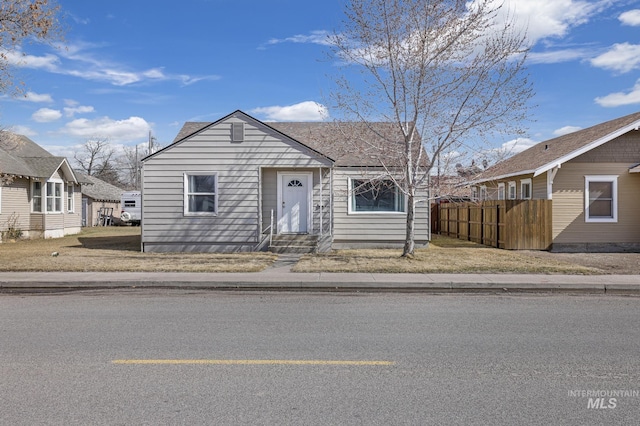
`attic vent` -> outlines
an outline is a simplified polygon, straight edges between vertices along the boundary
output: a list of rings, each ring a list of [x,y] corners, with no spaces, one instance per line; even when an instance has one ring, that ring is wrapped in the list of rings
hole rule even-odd
[[[240,122],[241,123],[232,123],[232,142],[243,142],[244,140],[244,123]]]
[[[546,143],[545,146],[545,148],[543,149],[548,150],[549,148],[549,147]]]

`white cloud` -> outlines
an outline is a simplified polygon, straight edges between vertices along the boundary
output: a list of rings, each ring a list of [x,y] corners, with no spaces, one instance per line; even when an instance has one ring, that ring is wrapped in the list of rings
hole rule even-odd
[[[58,120],[62,117],[62,113],[58,110],[47,108],[41,108],[32,114],[32,119],[37,122],[50,122]]]
[[[39,134],[34,130],[26,126],[18,125],[14,125],[16,126],[11,126],[9,129],[11,132],[29,137],[33,137]]]
[[[38,94],[34,92],[28,91],[24,97],[20,97],[16,99],[30,102],[39,103],[49,103],[53,102],[53,100],[50,94]]]
[[[522,32],[526,32],[528,39],[532,45],[543,39],[551,37],[564,37],[571,28],[588,22],[590,18],[611,4],[608,0],[591,1],[577,0],[507,0],[499,13],[499,20],[505,21],[511,18],[515,20],[515,24]],[[503,2],[501,0],[495,0],[496,5]]]
[[[582,129],[581,127],[573,126],[565,126],[556,130],[552,133],[556,136],[560,136],[564,135],[569,134]]]
[[[117,86],[124,86],[136,83],[152,81],[176,81],[186,85],[205,80],[217,80],[221,77],[216,75],[196,76],[165,73],[161,67],[138,71],[129,69],[126,65],[112,62],[102,59],[96,59],[97,55],[92,51],[103,46],[86,43],[69,44],[56,50],[57,55],[49,54],[41,56],[25,55],[21,52],[8,52],[0,50],[12,65],[32,69],[42,69],[56,74],[69,75],[87,80],[102,81]]]
[[[266,43],[270,45],[282,43],[302,43],[309,44],[330,45],[329,32],[324,30],[313,31],[307,35],[302,35],[300,34],[280,39],[276,38],[271,39]]]
[[[503,143],[501,147],[501,151],[509,155],[515,154],[523,151],[537,144],[538,142],[528,138],[516,138],[516,139]]]
[[[72,117],[76,114],[82,114],[87,113],[94,112],[94,107],[92,106],[86,106],[79,105],[75,106],[65,107],[63,109],[66,117]]]
[[[633,9],[635,10],[630,10],[621,14],[618,19],[620,20],[623,25],[636,26],[640,26],[640,9]]]
[[[264,115],[266,120],[279,121],[321,121],[328,118],[328,111],[325,106],[314,101],[305,101],[300,103],[288,106],[274,106],[254,108],[251,113]]]
[[[544,52],[530,52],[526,61],[531,64],[549,64],[566,62],[584,59],[591,56],[591,50],[580,48],[578,49],[566,49]]]
[[[123,120],[114,120],[108,117],[103,117],[92,120],[82,118],[73,120],[66,124],[61,130],[62,133],[75,137],[85,138],[96,137],[105,137],[112,141],[130,141],[147,137],[149,131],[151,127],[147,121],[140,117],[133,116]]]
[[[42,69],[50,71],[55,70],[59,63],[59,59],[56,55],[48,54],[41,56],[30,55],[24,54],[20,51],[8,51],[2,50],[2,52],[5,56],[9,64],[14,66],[35,69]]]
[[[615,107],[619,106],[636,104],[640,104],[640,80],[638,80],[632,89],[628,93],[618,92],[607,95],[603,97],[597,97],[595,100],[596,103],[604,107]]]
[[[636,69],[640,68],[640,45],[628,44],[630,43],[624,43],[614,44],[612,48],[607,52],[594,58],[590,61],[593,66],[610,70],[620,73],[626,73]]]

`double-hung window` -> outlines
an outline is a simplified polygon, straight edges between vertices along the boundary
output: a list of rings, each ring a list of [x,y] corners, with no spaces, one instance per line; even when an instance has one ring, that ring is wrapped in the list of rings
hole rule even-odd
[[[218,209],[218,180],[217,173],[207,172],[193,172],[184,174],[184,215],[217,215]]]
[[[532,197],[532,180],[530,179],[524,179],[520,181],[521,185],[520,186],[521,189],[520,194],[520,198],[523,199],[531,199]]]
[[[32,184],[32,212],[42,212],[42,183],[35,180]]]
[[[67,187],[67,211],[70,213],[74,212],[74,188],[73,184],[68,184]]]
[[[508,199],[511,200],[515,200],[516,198],[516,185],[515,181],[512,181],[508,182]]]
[[[46,211],[49,213],[57,213],[62,212],[63,188],[63,183],[56,181],[47,181],[46,184]]]
[[[393,181],[384,179],[376,180],[350,179],[349,213],[358,213],[405,212],[405,204],[404,195]]]
[[[585,222],[617,222],[617,176],[585,176]]]
[[[498,200],[504,200],[505,198],[505,184],[503,183],[498,183]]]

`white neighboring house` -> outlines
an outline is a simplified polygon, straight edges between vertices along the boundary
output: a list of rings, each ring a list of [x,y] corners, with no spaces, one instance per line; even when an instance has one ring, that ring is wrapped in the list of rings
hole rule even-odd
[[[219,252],[260,250],[272,231],[277,236],[314,236],[319,240],[319,249],[350,247],[401,247],[405,237],[407,204],[404,195],[391,179],[385,178],[384,166],[393,167],[391,158],[381,159],[368,148],[368,144],[390,144],[401,135],[391,123],[374,123],[373,130],[352,122],[350,128],[358,137],[345,134],[345,129],[333,123],[322,122],[304,123],[264,123],[240,111],[236,111],[215,122],[185,124],[171,145],[143,159],[142,215],[142,250],[159,252],[182,251]],[[427,244],[430,238],[428,192],[425,184],[417,196],[425,201],[416,206],[415,237],[417,246]],[[340,142],[350,137],[350,146]],[[398,148],[395,144],[388,152]]]

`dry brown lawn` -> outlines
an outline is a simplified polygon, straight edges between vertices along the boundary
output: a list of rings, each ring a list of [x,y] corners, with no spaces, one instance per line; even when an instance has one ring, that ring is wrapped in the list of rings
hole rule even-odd
[[[325,254],[306,255],[291,269],[295,272],[361,272],[384,273],[491,273],[598,274],[604,272],[598,269],[548,258],[541,259],[514,251],[500,250],[473,243],[435,235],[429,247],[425,249],[417,249],[413,258],[401,258],[401,250],[380,249],[376,250],[338,250]]]
[[[198,253],[140,253],[140,227],[98,227],[85,228],[81,234],[54,239],[21,240],[14,243],[8,242],[0,244],[0,271],[72,271],[95,272],[132,271],[143,272],[255,272],[263,270],[272,264],[278,256],[271,253],[202,254]]]

